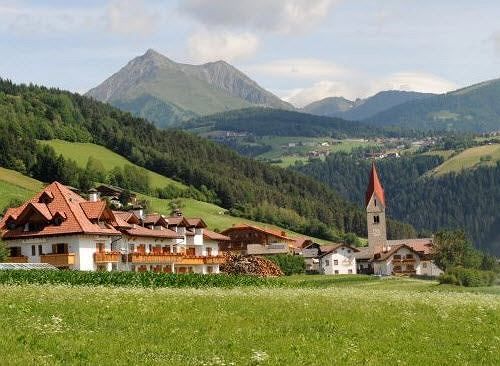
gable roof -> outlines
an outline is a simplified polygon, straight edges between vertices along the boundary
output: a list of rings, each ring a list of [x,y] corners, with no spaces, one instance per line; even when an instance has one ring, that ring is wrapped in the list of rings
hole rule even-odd
[[[416,238],[414,239],[389,240],[386,243],[390,246],[405,244],[410,247],[417,252],[428,255],[428,254],[432,254],[433,250],[433,245],[432,238]]]
[[[109,235],[119,235],[119,232],[111,226],[111,222],[103,222],[101,225],[93,223],[84,210],[81,204],[87,201],[77,194],[58,182],[53,182],[32,198],[19,207],[14,209],[8,210],[9,216],[4,217],[0,223],[0,228],[4,228],[3,238],[8,239],[12,239],[24,237],[33,237],[63,235],[82,233],[90,234]],[[8,219],[11,218],[17,221],[28,206],[42,214],[48,223],[37,231],[24,231],[24,228],[18,225],[15,229],[9,229],[5,227]],[[57,213],[59,217],[66,218],[57,225],[51,221],[53,216]],[[97,213],[96,204],[91,207],[87,206],[87,211],[92,217]],[[51,197],[50,202],[44,203],[39,202],[42,197]]]
[[[371,198],[374,194],[384,207],[386,207],[385,194],[376,169],[375,163],[373,160],[369,178],[369,183],[365,195],[365,206],[367,206]]]
[[[405,244],[400,244],[398,245],[394,245],[390,247],[392,248],[385,252],[380,252],[375,254],[373,260],[373,261],[377,262],[384,261],[388,259],[394,254],[402,248],[406,248],[408,249],[418,256],[420,256],[421,255],[410,246]]]
[[[236,231],[248,229],[254,230],[265,234],[274,236],[283,239],[287,241],[295,241],[295,238],[293,238],[286,236],[286,232],[267,228],[262,228],[257,226],[251,225],[244,223],[239,223],[221,232],[223,235],[227,235],[233,231]]]
[[[172,230],[166,228],[161,230],[155,229],[151,229],[141,226],[137,225],[133,225],[132,228],[125,230],[125,233],[131,236],[146,237],[150,237],[166,239],[178,239],[183,238],[183,236]]]
[[[358,249],[347,244],[341,243],[337,244],[331,245],[324,245],[320,246],[321,255],[319,256],[322,257],[332,253],[333,252],[342,247],[345,247],[351,249],[355,253],[360,251]]]
[[[229,241],[232,239],[229,237],[216,232],[206,229],[204,229],[203,232],[203,237],[206,239],[217,241]]]

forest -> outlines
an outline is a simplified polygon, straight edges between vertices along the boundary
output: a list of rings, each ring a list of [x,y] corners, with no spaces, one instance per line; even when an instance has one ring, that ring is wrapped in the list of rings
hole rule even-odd
[[[444,161],[437,156],[413,155],[396,159],[385,159],[377,162],[377,168],[386,193],[387,211],[390,216],[411,224],[425,236],[440,229],[464,228],[477,248],[496,254],[500,254],[500,214],[494,202],[500,202],[500,163],[493,167],[482,167],[472,170],[467,170],[459,174],[453,173],[437,177],[429,177],[424,174]],[[362,207],[367,177],[372,162],[341,153],[329,155],[325,162],[316,161],[304,166],[298,166],[294,169],[316,178],[332,187],[345,198]]]
[[[205,188],[216,195],[220,205],[236,214],[246,217],[258,217],[302,233],[332,240],[345,233],[352,232],[362,236],[366,236],[366,224],[364,211],[341,197],[326,185],[297,172],[282,169],[239,156],[228,148],[179,130],[159,130],[147,121],[92,99],[68,92],[31,85],[16,85],[7,80],[0,80],[0,148],[3,153],[0,157],[0,166],[16,170],[46,182],[56,180],[79,187],[84,187],[96,179],[87,168],[84,172],[78,169],[75,163],[58,156],[49,147],[37,145],[37,140],[59,139],[100,144],[125,157],[136,164],[199,189]],[[391,221],[390,235],[395,238],[413,235],[415,230],[409,225]],[[120,179],[120,172],[116,172],[116,179]]]

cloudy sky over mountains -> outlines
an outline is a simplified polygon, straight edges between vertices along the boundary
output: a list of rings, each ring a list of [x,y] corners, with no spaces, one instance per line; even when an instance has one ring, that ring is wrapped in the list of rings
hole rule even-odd
[[[98,84],[133,58],[152,48],[176,61],[194,63],[224,59],[239,68],[263,86],[298,106],[327,96],[364,97],[381,90],[396,89],[436,92],[442,92],[483,80],[499,77],[500,51],[500,3],[496,1],[441,0],[437,1],[402,0],[245,0],[233,1],[211,0],[147,1],[136,0],[114,1],[0,1],[0,76],[19,82],[33,82],[83,92]]]

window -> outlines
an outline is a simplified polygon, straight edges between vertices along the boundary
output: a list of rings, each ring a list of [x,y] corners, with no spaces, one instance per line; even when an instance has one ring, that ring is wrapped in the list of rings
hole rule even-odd
[[[21,249],[21,247],[11,247],[10,250],[10,256],[13,257],[18,257],[22,256]]]
[[[413,259],[413,254],[407,254],[406,257],[406,259]]]
[[[377,204],[377,201],[375,197],[374,201],[374,205],[376,208]]]
[[[348,274],[352,274],[352,269],[348,269]]]
[[[325,260],[325,266],[329,266],[330,264],[329,265],[329,260]]]
[[[401,266],[397,265],[399,266],[394,266],[393,269],[394,272],[401,272],[402,269]]]
[[[334,271],[335,274],[339,274],[339,271],[337,270]]]
[[[38,245],[38,253],[39,255],[43,255],[43,247],[42,245]]]
[[[408,264],[407,266],[406,264],[406,270],[409,271],[414,271],[414,266],[412,264]]]
[[[393,257],[394,260],[400,260],[401,259],[401,255],[397,254],[396,253]]]
[[[334,264],[333,262],[334,265],[338,265],[338,260],[334,260]]]
[[[346,251],[349,253],[351,253],[351,250],[349,249]]]
[[[423,268],[427,268],[427,262],[423,262],[422,265]]]
[[[376,214],[373,218],[374,225],[375,224],[379,224],[380,222],[380,217],[377,215]]]
[[[212,249],[211,247],[207,247],[206,250],[206,254],[208,257],[212,256]]]
[[[31,247],[31,253],[32,251],[31,255],[34,256],[36,255],[36,247],[37,246],[33,245]]]
[[[211,266],[207,266],[207,272],[208,274],[212,274],[213,272],[213,267]]]
[[[105,244],[101,242],[97,243],[96,244],[96,251],[99,253],[103,253],[105,248]]]

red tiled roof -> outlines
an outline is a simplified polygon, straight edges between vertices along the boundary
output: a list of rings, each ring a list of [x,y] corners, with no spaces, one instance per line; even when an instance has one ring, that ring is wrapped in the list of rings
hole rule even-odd
[[[295,241],[295,238],[288,237],[284,231],[281,231],[267,228],[263,228],[243,223],[239,223],[223,231],[222,230],[222,234],[226,235],[232,231],[235,230],[239,230],[250,229],[254,230],[270,235],[283,239],[287,241]]]
[[[433,250],[432,238],[417,238],[413,239],[390,240],[386,242],[391,246],[404,244],[412,248],[414,251],[423,253],[424,254],[431,254]]]
[[[189,225],[198,228],[206,228],[207,226],[205,222],[200,218],[187,218]]]
[[[171,226],[178,226],[189,227],[190,225],[186,218],[183,216],[173,216],[171,217],[167,217],[168,225]]]
[[[392,245],[390,249],[388,251],[384,252],[375,253],[374,259],[373,260],[378,262],[379,261],[384,261],[386,260],[400,249],[404,247],[405,247],[417,255],[421,255],[416,251],[412,248],[412,247],[405,244],[399,244],[397,245]]]
[[[372,162],[372,165],[369,178],[369,182],[365,196],[365,206],[367,206],[373,194],[374,194],[383,205],[385,207],[386,207],[384,190],[379,179],[376,167],[374,162]]]
[[[229,241],[232,239],[229,237],[216,232],[206,229],[203,230],[203,235],[205,239],[217,241]]]
[[[183,238],[183,236],[170,229],[154,230],[144,227],[135,225],[130,229],[124,231],[131,236],[147,237],[151,237],[168,239],[172,239]]]
[[[4,231],[3,238],[8,239],[12,239],[20,237],[34,237],[60,235],[83,233],[106,235],[117,235],[120,233],[108,223],[104,223],[100,225],[91,222],[82,208],[81,203],[86,202],[83,198],[58,182],[54,182],[46,187],[45,189],[16,209],[9,210],[9,215],[18,220],[20,215],[28,205],[35,208],[47,219],[50,212],[50,218],[58,212],[62,216],[67,216],[58,226],[51,222],[38,231],[24,231],[24,228],[20,226],[10,230],[8,228]],[[39,202],[42,195],[52,197],[51,201],[45,204]],[[4,228],[7,218],[4,218],[0,223],[0,228]]]
[[[106,202],[104,201],[97,201],[93,202],[89,201],[84,201],[86,202],[81,202],[80,205],[84,212],[87,217],[88,218],[92,220],[93,219],[99,219],[103,213],[106,207]]]

